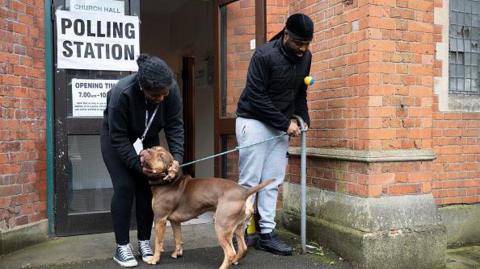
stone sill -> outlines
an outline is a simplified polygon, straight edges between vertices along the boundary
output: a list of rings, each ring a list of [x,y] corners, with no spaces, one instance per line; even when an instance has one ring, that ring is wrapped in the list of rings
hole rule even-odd
[[[387,150],[379,151],[357,150],[333,148],[315,148],[307,147],[306,151],[307,157],[312,157],[341,160],[364,162],[370,163],[379,162],[393,162],[416,161],[431,161],[436,159],[436,154],[431,150],[407,149],[409,150]],[[300,147],[289,147],[288,151],[290,155],[300,155],[301,152]]]

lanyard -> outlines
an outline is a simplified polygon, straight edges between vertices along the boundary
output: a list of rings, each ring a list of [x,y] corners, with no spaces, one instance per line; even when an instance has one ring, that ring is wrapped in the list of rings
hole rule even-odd
[[[143,134],[140,139],[141,139],[142,143],[150,127],[157,112],[159,105],[157,105],[154,111],[150,120],[148,120],[149,114],[148,110],[146,107],[145,118],[145,130]]]

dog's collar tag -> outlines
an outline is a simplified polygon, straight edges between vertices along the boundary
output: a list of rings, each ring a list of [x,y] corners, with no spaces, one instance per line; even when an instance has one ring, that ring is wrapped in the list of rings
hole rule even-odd
[[[136,138],[138,139],[133,143],[133,146],[137,154],[138,155],[143,149],[143,144],[141,139],[140,138]]]

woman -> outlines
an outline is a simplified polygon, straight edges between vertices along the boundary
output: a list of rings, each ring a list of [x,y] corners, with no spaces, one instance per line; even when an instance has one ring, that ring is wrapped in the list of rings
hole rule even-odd
[[[176,173],[183,158],[184,133],[182,115],[182,103],[178,86],[168,65],[160,58],[143,54],[137,60],[138,72],[122,79],[107,93],[107,106],[104,112],[104,118],[101,133],[101,149],[103,158],[112,181],[114,192],[111,203],[111,209],[115,238],[117,245],[113,259],[123,267],[132,267],[138,265],[129,242],[129,233],[132,203],[135,196],[136,206],[137,236],[139,245],[138,249],[144,261],[148,260],[152,253],[150,242],[153,214],[151,206],[152,195],[148,180],[159,176],[146,168],[142,167],[141,157],[143,148],[148,148],[159,145],[159,132],[163,129],[165,133],[170,151],[175,159],[168,170]]]

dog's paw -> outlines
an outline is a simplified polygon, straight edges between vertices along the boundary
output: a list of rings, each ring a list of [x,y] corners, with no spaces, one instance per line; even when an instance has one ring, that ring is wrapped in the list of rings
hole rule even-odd
[[[180,258],[183,256],[183,251],[181,250],[177,250],[173,252],[172,251],[171,257],[175,259]]]
[[[157,256],[153,256],[146,262],[149,264],[154,265],[158,263],[160,259],[159,255],[157,258]]]

